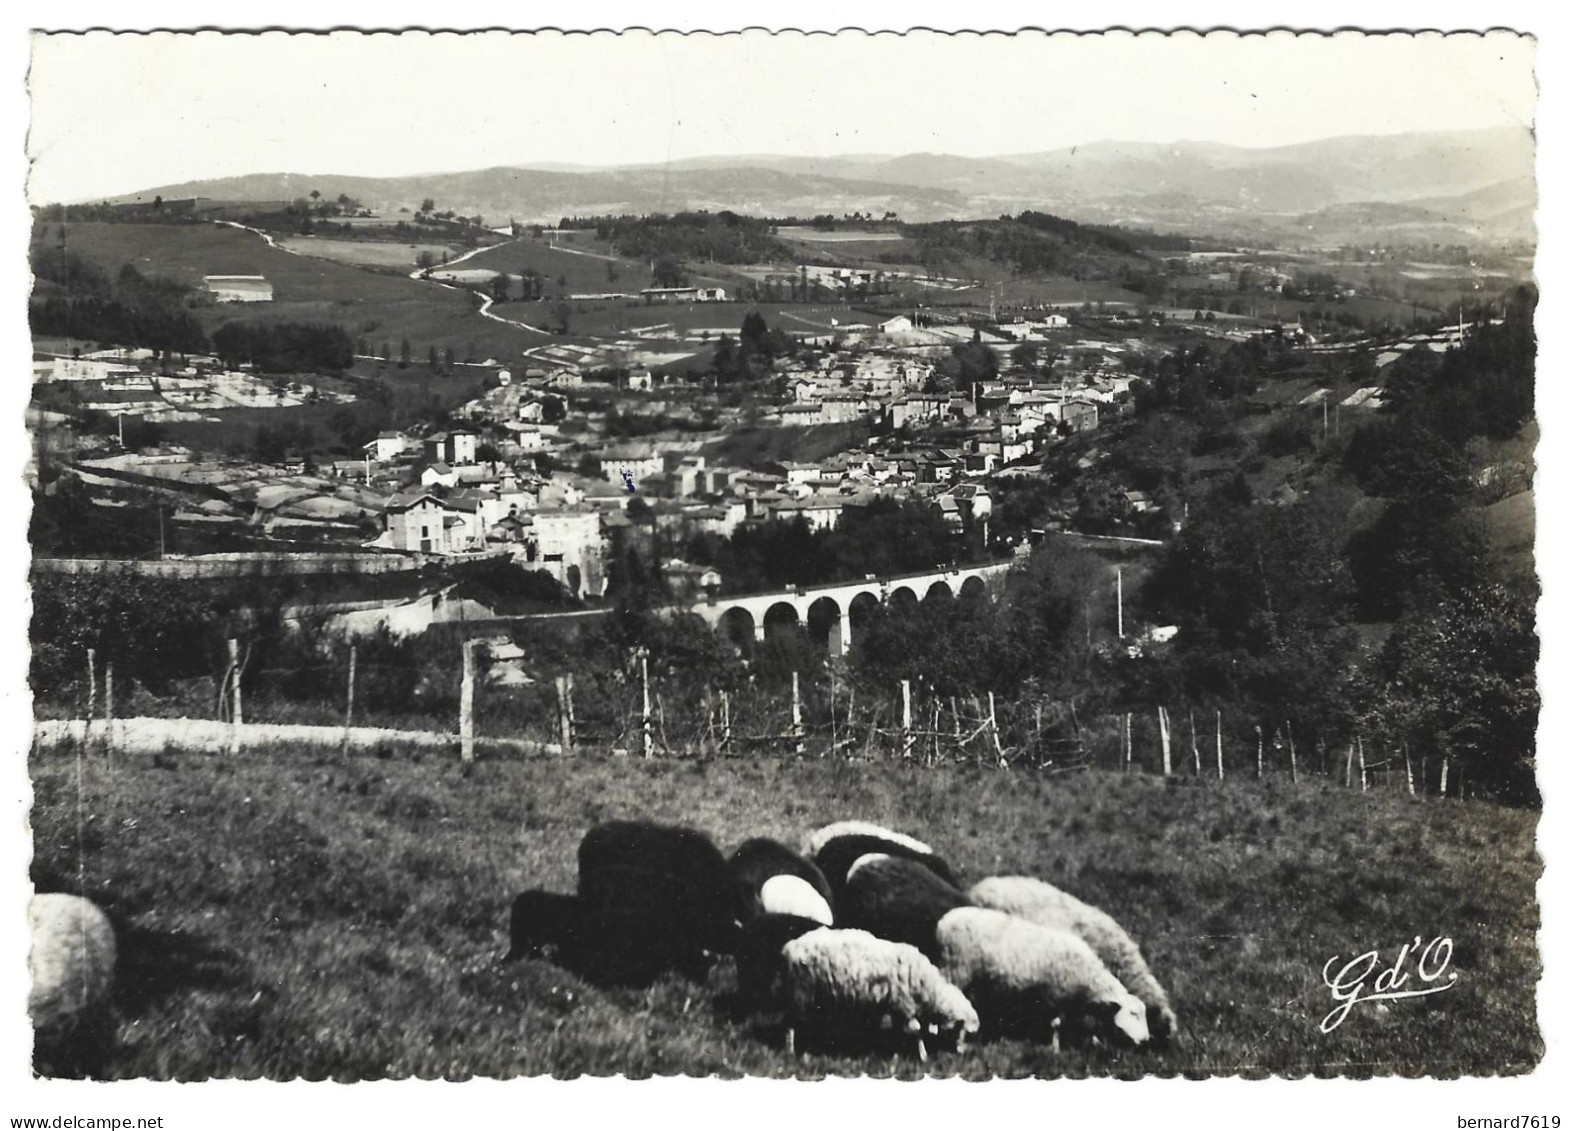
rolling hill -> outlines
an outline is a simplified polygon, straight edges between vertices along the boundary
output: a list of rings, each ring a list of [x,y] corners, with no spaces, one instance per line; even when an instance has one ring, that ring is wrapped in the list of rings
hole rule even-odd
[[[490,220],[550,221],[565,215],[720,209],[781,216],[893,211],[908,220],[994,216],[1027,208],[1043,209],[1084,221],[1122,223],[1232,236],[1304,229],[1297,217],[1343,206],[1406,205],[1434,214],[1422,224],[1461,239],[1517,239],[1530,236],[1535,146],[1527,129],[1498,129],[1334,138],[1272,148],[1248,148],[1208,142],[1140,143],[1105,141],[1042,152],[982,158],[931,153],[805,157],[762,155],[689,158],[664,164],[592,169],[559,166],[490,169],[384,178],[329,174],[262,174],[151,187],[128,199],[205,197],[223,200],[290,199],[318,190],[330,198],[343,191],[385,212],[416,208],[426,197],[466,215],[477,213]],[[1398,211],[1384,218],[1375,209],[1366,215],[1369,236],[1415,219]]]

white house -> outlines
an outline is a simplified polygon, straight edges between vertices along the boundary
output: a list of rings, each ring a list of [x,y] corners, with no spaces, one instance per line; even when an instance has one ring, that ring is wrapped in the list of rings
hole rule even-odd
[[[386,462],[394,459],[403,454],[410,447],[410,438],[398,431],[383,431],[373,440],[362,446],[368,458],[377,462]]]
[[[467,552],[483,544],[483,529],[478,526],[477,508],[449,502],[424,489],[418,488],[392,496],[383,509],[384,534],[376,541],[384,547],[408,552],[445,553]]]
[[[538,568],[544,569],[576,596],[600,596],[604,589],[600,514],[595,510],[558,509],[536,511],[533,516]]]
[[[909,316],[901,315],[878,324],[880,332],[886,335],[908,332],[914,330],[914,323]]]
[[[460,427],[444,432],[437,432],[425,439],[425,457],[431,461],[443,462],[455,467],[471,465],[476,462],[477,436],[472,430]]]

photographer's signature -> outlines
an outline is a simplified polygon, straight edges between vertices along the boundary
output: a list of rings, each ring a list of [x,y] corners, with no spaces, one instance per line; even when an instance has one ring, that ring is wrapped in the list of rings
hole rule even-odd
[[[1455,945],[1449,937],[1437,937],[1425,942],[1422,936],[1415,936],[1411,943],[1403,945],[1393,962],[1383,969],[1379,950],[1367,951],[1342,963],[1339,955],[1332,957],[1323,968],[1322,979],[1339,1005],[1320,1022],[1321,1032],[1328,1034],[1340,1026],[1357,1004],[1419,997],[1442,992],[1455,986],[1458,974],[1448,970]]]

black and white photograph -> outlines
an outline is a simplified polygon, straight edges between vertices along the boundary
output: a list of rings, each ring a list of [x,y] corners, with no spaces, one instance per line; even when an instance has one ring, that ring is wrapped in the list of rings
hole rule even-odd
[[[1538,345],[1557,329],[1540,311],[1539,28],[1496,26],[1485,10],[1441,32],[1276,25],[1055,31],[1022,16],[965,30],[754,27],[740,14],[698,30],[543,26],[443,28],[439,9],[405,21],[58,23],[40,10],[14,39],[26,101],[13,142],[16,351],[31,349],[6,513],[16,515],[6,684],[14,761],[9,1076],[29,1083],[10,1126],[131,1128],[212,1125],[203,1089],[238,1107],[315,1082],[445,1081],[453,1102],[494,1080],[564,1105],[615,1076],[629,1114],[658,1082],[793,1081],[790,1098],[882,1081],[1029,1081],[1039,1122],[1068,1080],[1123,1081],[1116,1109],[1160,1119],[1165,1105],[1260,1081],[1244,1103],[1296,1127],[1298,1097],[1412,1083],[1459,1089],[1412,1126],[1560,1128],[1543,1083],[1553,963],[1539,935],[1556,859],[1541,849],[1540,654]],[[347,1114],[412,1127],[393,1092],[333,1089]]]

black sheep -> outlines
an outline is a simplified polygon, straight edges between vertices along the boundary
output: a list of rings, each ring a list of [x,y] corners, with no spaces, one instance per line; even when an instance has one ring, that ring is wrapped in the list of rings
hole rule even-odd
[[[589,907],[625,912],[636,909],[656,918],[669,917],[682,941],[710,953],[727,953],[733,948],[739,923],[747,917],[749,901],[718,849],[706,835],[696,830],[634,821],[613,821],[593,827],[579,845],[579,895]]]
[[[814,920],[794,915],[765,913],[748,922],[741,931],[736,950],[736,970],[739,995],[749,1008],[766,1011],[775,1007],[776,982],[783,968],[782,948],[789,942],[824,925]]]
[[[707,975],[708,962],[702,951],[691,944],[673,913],[642,907],[620,909],[591,907],[578,897],[530,889],[516,896],[510,914],[510,949],[503,962],[526,957],[546,958],[596,984],[644,986],[671,970],[700,981]]]
[[[839,927],[860,928],[887,940],[913,945],[934,961],[941,960],[936,935],[937,923],[952,909],[973,906],[971,899],[923,863],[897,856],[872,856],[853,867],[838,900]]]
[[[778,841],[763,836],[747,840],[734,851],[729,860],[729,868],[749,900],[749,916],[771,913],[797,914],[817,919],[823,926],[833,923],[833,895],[827,881],[817,866]]]
[[[845,821],[827,826],[819,830],[808,839],[805,852],[816,864],[837,896],[842,892],[847,874],[860,856],[877,853],[919,862],[955,888],[962,886],[950,865],[929,846],[908,836],[862,821]]]

